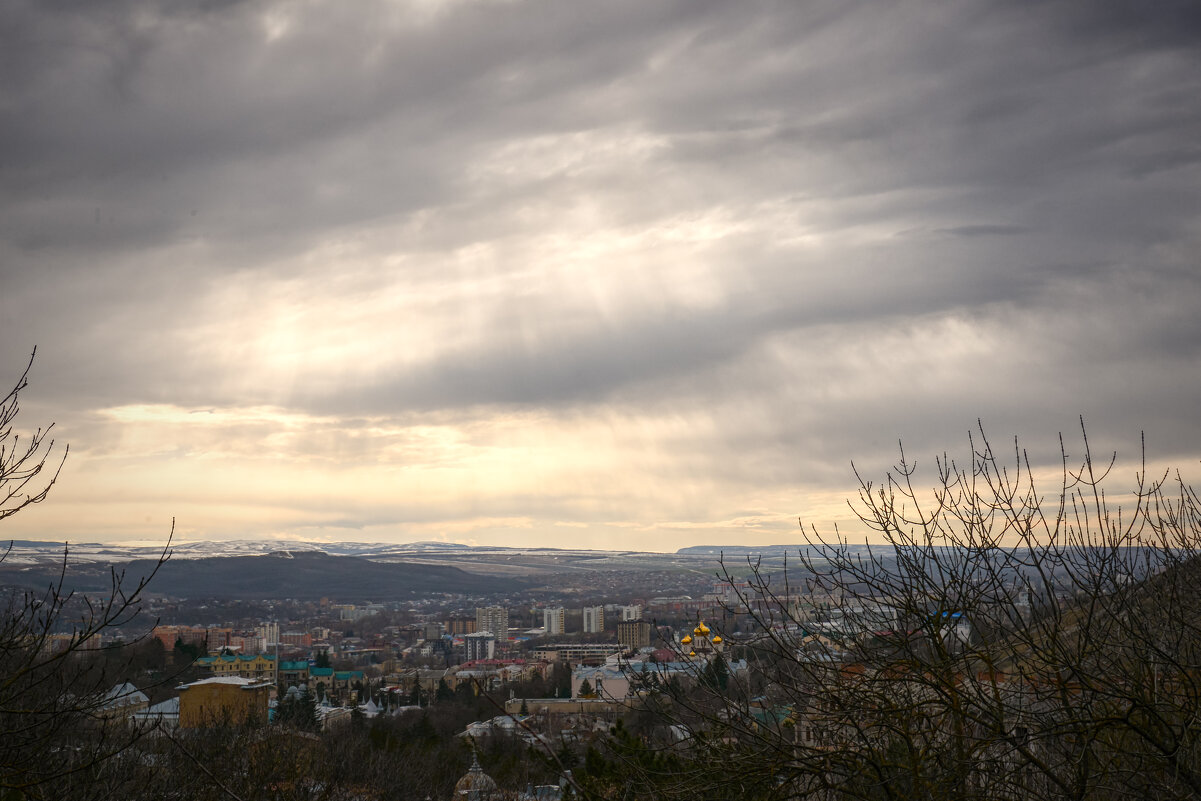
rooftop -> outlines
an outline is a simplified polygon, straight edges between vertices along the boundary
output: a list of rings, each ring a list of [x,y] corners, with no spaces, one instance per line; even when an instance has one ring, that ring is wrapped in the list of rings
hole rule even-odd
[[[180,690],[185,690],[192,687],[203,685],[219,684],[239,686],[248,689],[253,689],[259,687],[264,687],[273,686],[272,682],[265,680],[248,678],[237,676],[219,676],[199,680],[177,687]]]

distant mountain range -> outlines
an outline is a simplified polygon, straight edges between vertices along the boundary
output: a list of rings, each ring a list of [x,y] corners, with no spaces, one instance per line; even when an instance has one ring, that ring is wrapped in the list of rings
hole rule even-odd
[[[513,589],[525,585],[523,580],[472,573],[453,566],[375,561],[357,556],[334,555],[313,550],[283,551],[268,555],[173,558],[160,566],[149,586],[149,593],[185,598],[227,598],[315,600],[327,596],[350,600],[397,600],[434,593],[456,593],[484,595]],[[130,589],[143,577],[150,575],[157,563],[155,559],[136,559],[126,562],[70,561],[65,577],[65,590],[88,594],[107,593],[111,588],[112,570],[124,575],[123,586]],[[43,589],[59,577],[54,564],[12,565],[0,563],[0,586],[34,589]]]
[[[296,540],[233,541],[201,541],[173,543],[171,549],[172,559],[190,559],[265,555],[282,552],[319,552],[337,556],[383,557],[436,552],[460,553],[471,550],[471,546],[456,543],[424,542],[397,544],[390,543],[316,542]],[[70,543],[68,550],[70,562],[125,562],[137,559],[157,559],[163,546],[143,546],[94,543]],[[48,541],[12,540],[12,549],[5,561],[8,565],[35,565],[62,561],[65,543]],[[0,549],[7,543],[0,539]]]
[[[618,556],[671,556],[650,552],[480,546],[433,541],[401,543],[320,542],[296,540],[232,540],[183,542],[171,544],[172,560],[310,552],[388,560],[413,556],[507,553],[569,554],[585,558],[608,558]],[[70,562],[125,562],[141,559],[157,559],[163,546],[121,545],[98,543],[69,543]],[[3,563],[7,565],[40,565],[62,562],[64,542],[13,540],[11,551]],[[710,557],[722,554],[757,554],[776,556],[796,553],[807,545],[745,546],[741,545],[685,546],[674,553],[678,556]],[[0,540],[0,550],[7,542]]]
[[[486,595],[545,583],[553,575],[607,572],[665,571],[692,574],[713,574],[720,552],[735,566],[749,557],[766,565],[796,552],[799,546],[701,546],[685,548],[674,554],[598,550],[477,546],[441,542],[391,543],[331,543],[294,540],[184,542],[170,545],[170,559],[161,567],[150,588],[151,593],[190,598],[308,599],[333,596],[342,599],[400,600],[417,594],[446,593]],[[150,571],[162,553],[162,546],[130,546],[96,543],[71,543],[67,550],[67,588],[93,594],[109,590],[112,570],[123,571],[132,582]],[[63,565],[64,544],[17,539],[0,564],[0,588],[43,589],[57,578]]]
[[[739,556],[753,554],[767,556],[773,556],[794,555],[810,547],[806,545],[779,545],[757,546],[729,545],[706,545],[704,546],[692,546],[679,549],[676,553],[680,555],[717,556],[722,554]]]

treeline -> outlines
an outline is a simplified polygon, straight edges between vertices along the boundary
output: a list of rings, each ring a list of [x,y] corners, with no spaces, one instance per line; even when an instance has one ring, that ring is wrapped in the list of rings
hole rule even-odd
[[[427,709],[367,720],[357,716],[326,731],[316,731],[290,721],[257,727],[236,726],[152,732],[103,761],[43,785],[4,797],[38,799],[193,799],[197,801],[233,799],[359,799],[381,801],[453,798],[454,783],[469,770],[473,745],[459,735],[468,724],[488,710],[450,700]],[[559,770],[543,751],[512,737],[492,737],[473,743],[484,766],[501,787],[524,788],[529,785],[558,784]]]

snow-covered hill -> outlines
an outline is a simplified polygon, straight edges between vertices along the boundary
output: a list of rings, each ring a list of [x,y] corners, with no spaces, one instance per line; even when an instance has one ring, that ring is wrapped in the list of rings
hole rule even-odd
[[[261,555],[283,552],[320,552],[342,556],[383,557],[419,554],[462,553],[472,550],[470,546],[454,543],[430,542],[403,543],[333,543],[292,540],[231,540],[214,541],[173,542],[170,547],[172,559],[183,559]],[[4,562],[8,565],[41,565],[62,560],[65,546],[71,563],[97,562],[102,563],[124,562],[138,559],[156,559],[162,552],[162,546],[91,543],[68,543],[43,541],[15,540]],[[0,541],[0,549],[8,544]]]

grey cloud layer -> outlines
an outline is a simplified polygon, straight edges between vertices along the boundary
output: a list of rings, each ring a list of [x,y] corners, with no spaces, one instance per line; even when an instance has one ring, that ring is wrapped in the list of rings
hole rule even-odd
[[[954,445],[976,417],[1040,436],[1085,414],[1098,426],[1150,430],[1172,455],[1194,456],[1201,440],[1191,405],[1201,386],[1201,224],[1201,12],[1195,4],[827,4],[686,2],[369,4],[315,3],[45,3],[10,1],[0,11],[0,254],[0,359],[15,366],[35,343],[41,348],[39,386],[58,410],[142,403],[225,406],[260,403],[323,414],[480,416],[495,408],[546,409],[558,414],[705,410],[719,433],[698,440],[694,462],[734,483],[830,481],[828,465],[914,437],[917,447]],[[397,358],[371,366],[298,361],[285,380],[263,380],[275,325],[307,331],[334,349],[365,336]],[[549,235],[581,240],[590,230],[640,243],[555,271]],[[320,312],[289,318],[281,298],[317,309],[341,296],[347,304],[396,303],[358,328]],[[220,329],[237,327],[261,347],[219,341]],[[706,276],[703,298],[690,295],[689,273]],[[436,332],[415,340],[416,314]]]

